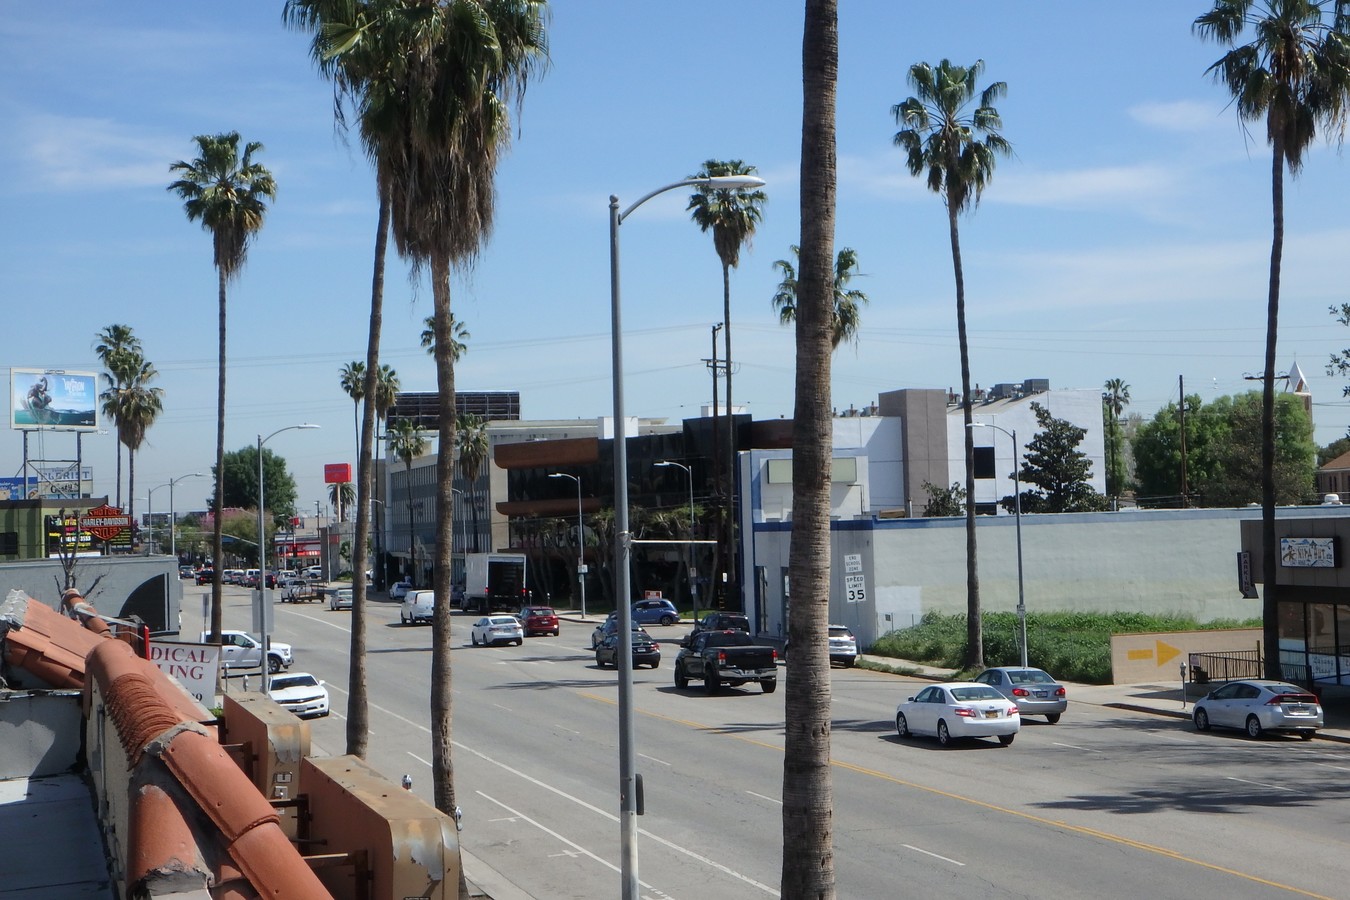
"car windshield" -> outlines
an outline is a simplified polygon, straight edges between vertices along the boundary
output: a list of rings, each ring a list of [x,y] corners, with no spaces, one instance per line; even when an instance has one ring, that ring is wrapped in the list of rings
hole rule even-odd
[[[979,700],[998,700],[1004,698],[997,692],[986,685],[953,688],[949,691],[956,701],[963,702]]]
[[[832,626],[829,630],[829,636],[833,638],[851,638],[854,636],[849,629],[845,627]]]
[[[271,680],[271,689],[273,691],[296,687],[314,686],[318,684],[316,680],[312,675],[292,675],[288,676],[274,676]]]
[[[551,616],[555,614],[553,608],[532,608],[524,610],[524,614],[528,616]]]
[[[496,616],[489,619],[490,624],[499,625],[512,625],[517,624],[517,620],[513,617],[505,616]]]
[[[1012,670],[1007,673],[1010,681],[1014,684],[1047,684],[1054,683],[1053,678],[1047,673],[1041,670],[1030,669],[1026,670]]]

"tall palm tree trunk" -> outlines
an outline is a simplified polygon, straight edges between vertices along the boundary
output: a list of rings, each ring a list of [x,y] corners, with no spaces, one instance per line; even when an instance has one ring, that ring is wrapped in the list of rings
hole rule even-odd
[[[793,514],[789,567],[793,596],[789,614],[789,636],[795,649],[786,675],[784,767],[782,797],[783,848],[780,889],[783,900],[831,900],[836,893],[833,848],[833,797],[830,764],[831,703],[828,649],[831,430],[832,278],[836,186],[835,101],[838,61],[837,9],[835,0],[807,0],[802,51],[803,93],[800,212],[801,228],[794,415]]]
[[[983,667],[982,624],[977,558],[973,427],[973,414],[968,343],[966,326],[963,269],[960,248],[958,221],[958,208],[948,200],[948,213],[957,302],[957,318],[962,390],[964,456],[965,462],[967,588],[968,596],[966,666],[977,669]]]
[[[361,426],[358,451],[356,524],[353,552],[353,605],[349,663],[349,686],[346,734],[347,753],[364,759],[368,751],[369,716],[366,667],[367,625],[364,614],[367,600],[367,582],[364,574],[368,567],[368,546],[371,528],[371,499],[373,491],[373,467],[376,415],[375,401],[378,388],[379,348],[382,326],[383,287],[390,218],[388,192],[381,181],[377,181],[380,198],[372,280],[371,305]]]
[[[212,534],[212,562],[214,574],[211,591],[211,630],[210,643],[220,644],[223,619],[222,572],[224,567],[223,554],[223,514],[224,488],[223,484],[226,395],[226,292],[227,275],[225,269],[218,265],[218,399],[216,447],[214,512]]]
[[[1275,436],[1275,375],[1278,317],[1284,229],[1283,202],[1283,174],[1285,159],[1283,142],[1276,131],[1273,150],[1272,189],[1273,234],[1270,261],[1266,341],[1262,407],[1262,558],[1263,570],[1262,603],[1266,678],[1283,679],[1279,645],[1278,608],[1278,560],[1275,529],[1276,494],[1274,476]]]
[[[728,580],[726,589],[728,595],[740,601],[739,580],[736,567],[735,494],[736,479],[734,422],[732,402],[732,359],[731,342],[729,265],[722,265],[724,288],[724,352],[726,364],[726,463],[725,526]],[[739,612],[744,604],[738,602],[735,607]]]
[[[134,519],[135,512],[134,507],[135,498],[134,481],[134,451],[128,448],[127,456],[128,464],[128,499],[127,514]],[[153,521],[150,526],[153,528]]]

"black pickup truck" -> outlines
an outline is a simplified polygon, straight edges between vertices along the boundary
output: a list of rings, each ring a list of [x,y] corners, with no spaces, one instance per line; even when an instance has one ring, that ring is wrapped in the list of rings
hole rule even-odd
[[[679,652],[674,665],[674,684],[677,689],[687,688],[689,680],[703,680],[707,694],[715,694],[722,685],[737,686],[757,681],[765,694],[775,692],[777,684],[777,652],[773,647],[755,644],[750,635],[743,631],[703,631],[693,634]]]

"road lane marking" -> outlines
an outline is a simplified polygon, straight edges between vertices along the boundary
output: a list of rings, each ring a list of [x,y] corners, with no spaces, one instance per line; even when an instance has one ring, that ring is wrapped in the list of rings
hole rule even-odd
[[[1099,749],[1085,747],[1059,742],[1052,742],[1052,746],[1057,746],[1088,752],[1102,753],[1103,751]]]
[[[555,723],[553,727],[574,734],[579,735],[582,733],[575,730],[559,724]]]
[[[764,800],[771,803],[775,803],[782,806],[782,800],[774,798],[751,791],[746,790],[746,793],[757,798]]]
[[[909,781],[875,770],[831,758],[832,767],[872,777],[895,784],[1040,824],[1132,848],[1235,877],[1242,880],[1267,886],[1317,900],[1333,900],[1330,897],[1213,863],[1186,856],[1173,850],[1103,831],[997,805],[929,786]],[[784,753],[783,747],[735,733],[729,729],[681,719],[646,710],[638,710],[642,715],[655,719],[684,725],[695,730],[724,735],[731,739]],[[580,696],[611,705],[617,705],[615,700],[595,694],[580,692]]]
[[[1266,787],[1278,790],[1289,791],[1293,791],[1294,789],[1278,785],[1244,779],[1233,776],[1225,776],[1227,780],[1253,785]]]
[[[617,816],[507,765],[487,754],[472,748],[458,741],[451,740],[451,745],[475,756],[545,790],[553,793],[613,822],[620,821]],[[638,833],[672,850],[685,855],[740,881],[757,888],[774,897],[781,897],[777,889],[757,881],[724,865],[640,827]],[[433,732],[429,727],[376,704],[370,704],[371,708],[387,714],[400,721],[429,735]],[[415,759],[429,767],[431,763],[406,750]],[[621,870],[611,865],[616,872]]]
[[[909,844],[902,844],[902,846],[915,852],[929,856],[961,867],[965,867],[965,863],[943,856]]]
[[[672,766],[671,763],[645,754],[639,753],[637,755],[656,763],[666,766]]]

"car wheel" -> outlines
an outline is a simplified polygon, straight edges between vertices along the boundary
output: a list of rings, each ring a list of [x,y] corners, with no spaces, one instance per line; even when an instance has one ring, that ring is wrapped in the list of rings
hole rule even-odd
[[[1060,721],[1061,715],[1060,713],[1051,713],[1046,716],[1048,723],[1052,725],[1056,724]]]
[[[597,651],[595,658],[596,667],[604,669],[606,666],[605,662],[602,659],[599,653]]]
[[[668,614],[661,617],[660,623],[664,626],[671,626],[676,622],[676,618]]]
[[[1299,736],[1302,740],[1307,741],[1312,740],[1315,736],[1315,732],[1309,730],[1299,732]]]
[[[472,646],[477,647],[479,644],[476,633],[471,632],[471,640]]]
[[[897,713],[896,720],[896,726],[898,734],[901,738],[908,738],[912,736],[908,726],[906,716],[902,713]]]
[[[1014,734],[1009,734],[1005,735],[999,735],[998,738],[999,744],[1006,747],[1012,744],[1016,735]]]
[[[1264,730],[1257,716],[1253,715],[1248,715],[1246,722],[1246,732],[1249,737],[1253,739],[1257,739],[1261,737]]]
[[[674,684],[677,690],[685,690],[688,686],[688,680],[682,667],[677,663],[674,670]]]
[[[560,636],[560,628],[554,630],[553,634],[555,637]]]
[[[843,666],[846,668],[852,668],[855,664],[855,658],[849,658],[843,661]]]
[[[522,646],[523,644],[523,638],[519,638],[515,640],[515,644],[518,646]]]
[[[950,734],[949,729],[945,721],[939,721],[937,728],[937,739],[939,744],[944,747],[949,746],[952,740]]]
[[[267,666],[269,674],[276,674],[280,671],[282,667],[280,658],[275,656],[269,656]]]
[[[651,663],[651,668],[655,669],[659,667],[660,663],[659,659]]]
[[[715,675],[705,672],[704,683],[705,692],[709,695],[713,695],[717,693],[720,688],[720,681]]]
[[[776,689],[777,683],[776,679],[769,679],[760,681],[762,692],[768,694],[774,693]]]
[[[1193,716],[1194,725],[1198,731],[1205,732],[1210,730],[1211,726],[1207,712],[1202,708],[1195,710]]]
[[[337,606],[335,602],[330,602],[330,606],[329,604],[330,611],[335,611],[337,610]]]

